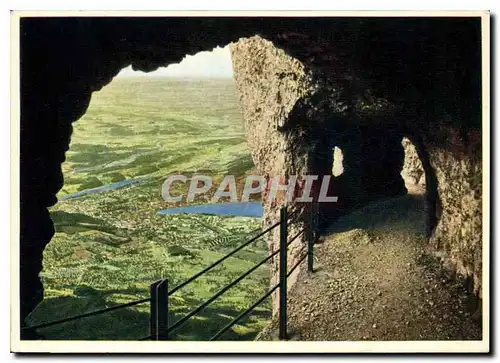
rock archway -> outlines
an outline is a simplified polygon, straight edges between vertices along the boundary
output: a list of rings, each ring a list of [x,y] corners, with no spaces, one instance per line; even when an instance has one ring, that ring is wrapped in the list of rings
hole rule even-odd
[[[72,126],[85,112],[93,92],[103,87],[122,69],[130,65],[137,70],[148,71],[180,61],[185,55],[235,42],[232,52],[236,80],[244,113],[249,146],[256,166],[263,175],[332,175],[332,148],[337,145],[343,152],[344,173],[332,181],[332,192],[339,195],[339,203],[321,207],[324,222],[377,198],[405,194],[406,190],[400,174],[404,155],[401,140],[405,136],[412,140],[424,168],[427,187],[428,229],[431,243],[453,270],[470,277],[474,292],[481,294],[482,239],[481,228],[482,168],[481,145],[480,18],[230,18],[21,18],[21,321],[41,301],[43,291],[38,275],[42,268],[42,252],[55,231],[46,208],[56,203],[56,194],[63,184],[61,164],[69,147]],[[274,219],[279,206],[271,203],[265,205],[265,223]],[[269,243],[270,251],[276,246],[274,236]],[[291,264],[297,251],[291,251]]]

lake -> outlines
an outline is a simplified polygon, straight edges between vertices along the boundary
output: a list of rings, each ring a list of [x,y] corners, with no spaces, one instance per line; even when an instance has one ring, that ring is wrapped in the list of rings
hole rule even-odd
[[[258,201],[259,202],[238,202],[197,205],[185,206],[182,207],[165,209],[157,213],[163,215],[189,213],[192,214],[208,214],[228,216],[263,217],[263,208],[262,203]]]

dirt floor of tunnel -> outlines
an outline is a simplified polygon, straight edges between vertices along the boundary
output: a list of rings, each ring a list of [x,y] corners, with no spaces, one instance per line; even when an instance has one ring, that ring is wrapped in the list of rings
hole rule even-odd
[[[408,195],[371,204],[344,217],[336,222],[315,249],[315,272],[310,274],[303,268],[288,297],[288,329],[291,340],[332,341],[375,340],[481,340],[480,319],[474,319],[471,299],[459,283],[448,278],[437,260],[426,251],[423,199],[422,191],[414,187]],[[263,340],[277,340],[277,318],[256,339]]]

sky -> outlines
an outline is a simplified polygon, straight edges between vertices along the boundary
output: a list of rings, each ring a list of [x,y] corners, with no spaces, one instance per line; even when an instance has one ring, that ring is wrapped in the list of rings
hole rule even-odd
[[[200,52],[194,55],[187,55],[179,64],[172,64],[167,67],[162,67],[153,72],[146,73],[138,71],[138,72],[132,70],[131,66],[124,68],[117,77],[132,77],[137,76],[160,77],[204,77],[211,78],[232,77],[232,67],[229,46],[222,48],[218,47],[211,51],[206,51]]]

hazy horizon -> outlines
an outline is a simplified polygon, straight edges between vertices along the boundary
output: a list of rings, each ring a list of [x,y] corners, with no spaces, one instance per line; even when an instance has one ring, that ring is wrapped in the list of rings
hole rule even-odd
[[[131,66],[124,69],[116,76],[120,78],[139,77],[148,77],[189,78],[232,78],[233,74],[231,59],[230,55],[229,46],[222,48],[218,47],[210,51],[203,51],[193,55],[187,55],[180,63],[172,64],[166,67],[162,67],[152,72],[147,73],[140,71],[134,71]]]

